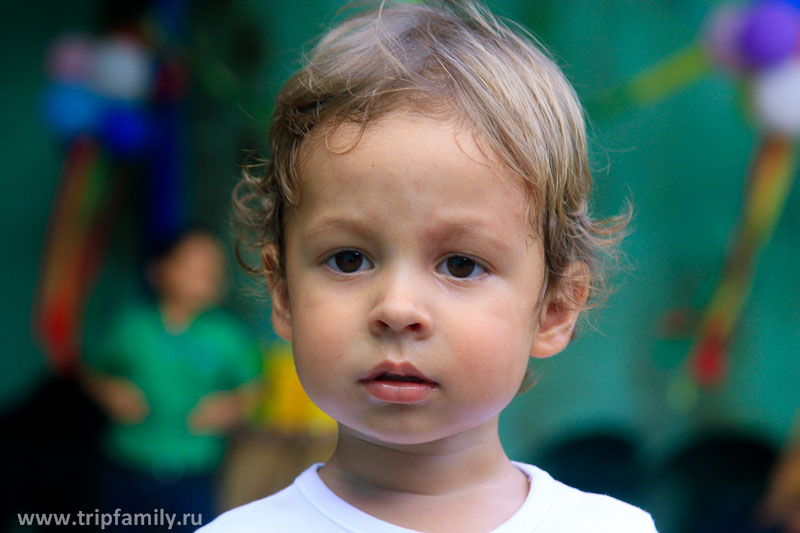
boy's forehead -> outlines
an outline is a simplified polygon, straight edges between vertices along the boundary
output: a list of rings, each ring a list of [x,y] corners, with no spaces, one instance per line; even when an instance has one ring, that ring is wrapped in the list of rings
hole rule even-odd
[[[429,167],[434,175],[439,165],[453,164],[466,169],[470,166],[479,165],[489,177],[481,187],[490,187],[489,181],[502,184],[508,197],[519,201],[514,211],[521,212],[528,221],[532,207],[525,181],[486,149],[479,136],[462,121],[453,118],[435,119],[409,111],[402,110],[388,114],[363,126],[352,122],[319,126],[304,141],[298,160],[298,180],[301,191],[301,199],[312,189],[318,191],[310,201],[329,205],[341,198],[342,188],[320,190],[313,181],[328,173],[347,174],[351,167],[351,157],[369,153],[373,167],[397,156],[398,143],[404,145],[404,157],[399,159],[397,169],[407,164],[416,171],[423,165],[421,172],[411,175],[411,179],[388,183],[388,187],[377,192],[383,196],[391,194],[394,187],[413,187],[421,193],[415,200],[425,203],[426,172]],[[463,180],[458,172],[453,172],[450,194],[454,199],[462,193],[458,180]],[[365,165],[362,157],[358,164]],[[405,177],[401,170],[397,175]]]
[[[301,187],[303,179],[308,177],[306,170],[310,166],[314,166],[335,160],[337,156],[356,153],[368,146],[374,150],[388,154],[394,153],[395,147],[385,134],[391,130],[394,138],[400,137],[411,139],[418,139],[425,125],[435,124],[438,130],[453,141],[459,150],[449,153],[449,157],[459,157],[492,169],[515,185],[521,186],[525,180],[513,172],[498,155],[488,148],[488,144],[477,131],[453,113],[431,119],[429,115],[402,108],[371,120],[365,124],[348,121],[324,123],[312,129],[300,145],[297,170]],[[427,146],[421,143],[420,150],[436,150],[437,146]]]

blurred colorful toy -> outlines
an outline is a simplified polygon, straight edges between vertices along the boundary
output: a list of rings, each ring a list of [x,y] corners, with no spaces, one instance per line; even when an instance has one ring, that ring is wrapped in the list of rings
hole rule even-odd
[[[90,37],[80,34],[69,34],[56,40],[49,52],[45,67],[51,80],[43,102],[44,119],[54,134],[66,144],[65,161],[41,260],[41,269],[33,325],[53,366],[57,371],[66,372],[72,370],[80,354],[83,315],[90,290],[93,285],[109,235],[110,219],[120,179],[112,180],[111,176],[119,172],[107,156],[136,157],[143,145],[141,132],[135,132],[130,117],[119,118],[119,104],[115,103],[115,91],[141,99],[145,96],[142,86],[143,73],[139,71],[137,80],[130,72],[130,66],[117,67],[108,53],[98,53],[98,46]],[[95,84],[99,74],[101,79],[120,78],[112,89]]]
[[[60,371],[69,371],[77,364],[85,306],[99,268],[123,183],[128,176],[141,173],[150,202],[144,215],[149,231],[146,240],[158,242],[175,233],[183,222],[182,189],[182,158],[180,153],[181,115],[177,111],[185,94],[186,76],[175,49],[176,38],[160,48],[142,37],[147,32],[131,32],[129,27],[125,33],[113,33],[99,39],[80,33],[68,33],[56,39],[47,54],[44,66],[50,80],[42,104],[43,117],[50,130],[65,146],[65,161],[44,247],[33,326],[54,368]],[[170,18],[163,23],[162,39],[170,39],[169,28],[177,27],[176,17],[182,17],[181,2],[153,1]],[[133,27],[142,21],[130,21]]]
[[[54,133],[67,142],[82,134],[92,134],[100,142],[113,150],[119,146],[119,139],[130,137],[131,122],[135,120],[142,125],[146,120],[148,101],[153,89],[155,60],[144,45],[128,37],[112,36],[106,39],[94,40],[84,34],[73,33],[57,38],[49,51],[46,61],[46,70],[52,83],[45,94],[43,111],[46,123]],[[124,145],[126,155],[139,155],[130,142]],[[144,143],[138,143],[137,148],[144,148]],[[121,112],[126,116],[125,120],[120,120]]]
[[[588,105],[597,117],[613,115],[623,110],[647,105],[664,98],[717,68],[728,73],[746,89],[743,93],[749,96],[748,110],[757,126],[760,136],[748,177],[742,215],[717,286],[703,315],[698,336],[689,354],[688,365],[696,382],[706,386],[719,383],[725,375],[725,355],[751,286],[753,268],[758,254],[770,239],[784,206],[797,170],[798,144],[800,137],[800,3],[796,0],[761,0],[746,5],[722,4],[710,12],[699,40],[676,54],[642,73],[627,84],[601,94]]]

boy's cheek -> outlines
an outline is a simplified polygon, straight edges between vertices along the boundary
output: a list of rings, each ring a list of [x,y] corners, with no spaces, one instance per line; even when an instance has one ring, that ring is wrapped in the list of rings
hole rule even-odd
[[[507,383],[511,388],[516,388],[516,380],[521,380],[527,367],[529,347],[520,341],[514,331],[510,331],[504,324],[496,324],[495,334],[487,334],[461,337],[460,346],[453,351],[463,354],[460,364],[466,376],[473,376],[472,382],[491,384],[495,386],[502,386]]]
[[[353,316],[338,306],[326,305],[325,299],[318,301],[309,301],[304,303],[293,316],[293,329],[295,333],[293,343],[296,357],[304,358],[321,359],[320,363],[324,365],[331,365],[346,357],[347,353],[352,350],[356,337],[352,322]]]

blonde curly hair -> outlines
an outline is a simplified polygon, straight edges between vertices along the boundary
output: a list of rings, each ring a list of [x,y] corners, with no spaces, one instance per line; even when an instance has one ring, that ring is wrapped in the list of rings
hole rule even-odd
[[[580,273],[592,298],[581,306],[591,306],[603,290],[603,258],[611,256],[630,219],[631,210],[607,220],[594,220],[588,211],[592,180],[588,161],[585,122],[577,95],[557,65],[525,30],[502,21],[480,5],[469,1],[431,1],[422,3],[382,2],[379,6],[358,12],[326,33],[309,54],[301,69],[288,80],[278,95],[269,132],[271,159],[245,168],[244,175],[234,191],[234,204],[238,225],[237,257],[248,271],[284,279],[284,223],[287,210],[298,207],[303,193],[297,171],[302,145],[317,125],[335,126],[349,122],[360,124],[362,133],[370,122],[397,109],[410,109],[437,117],[457,118],[470,128],[482,147],[523,180],[531,223],[543,238],[547,270],[545,285],[547,291],[558,290],[573,270],[568,268],[572,263],[585,265]],[[242,253],[248,247],[266,255],[254,265]]]

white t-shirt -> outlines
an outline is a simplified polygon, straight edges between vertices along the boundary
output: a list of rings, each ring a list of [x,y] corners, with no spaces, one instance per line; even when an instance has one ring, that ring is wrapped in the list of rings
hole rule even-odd
[[[317,471],[321,464],[315,464],[297,477],[292,485],[273,495],[228,511],[197,532],[202,533],[320,532],[325,533],[357,532],[362,533],[413,533],[411,530],[383,521],[354,507],[337,496],[322,481]],[[505,522],[495,529],[491,533],[656,533],[651,516],[640,509],[607,496],[585,493],[554,480],[548,473],[534,466],[514,462],[530,479],[529,493],[521,508]]]

